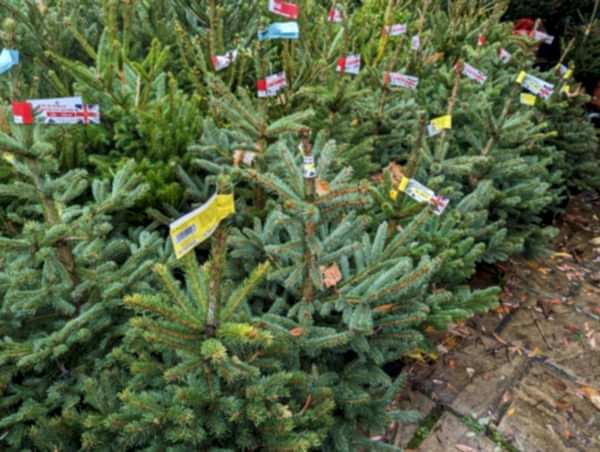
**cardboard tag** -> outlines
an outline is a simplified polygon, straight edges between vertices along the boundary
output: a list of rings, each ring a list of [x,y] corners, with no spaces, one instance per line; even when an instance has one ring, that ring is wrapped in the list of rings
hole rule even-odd
[[[286,76],[285,72],[281,72],[269,76],[262,80],[257,80],[257,87],[258,97],[271,97],[276,96],[278,92],[282,89],[287,86]]]
[[[350,54],[350,55],[339,57],[337,64],[337,72],[350,74],[355,75],[359,73],[361,65],[361,59],[360,55],[356,55]]]
[[[392,37],[399,36],[404,34],[407,33],[407,25],[405,24],[394,24],[392,25],[384,26],[384,34],[385,34]]]
[[[521,93],[520,98],[520,103],[524,105],[533,106],[536,104],[536,100],[537,100],[536,96],[526,93]]]
[[[472,66],[466,63],[463,64],[463,69],[462,73],[468,78],[477,82],[482,85],[484,84],[487,79],[487,77],[484,73]]]
[[[212,64],[215,71],[220,71],[230,66],[237,58],[238,54],[238,50],[232,50],[221,56],[219,55],[215,55],[211,57]]]
[[[12,49],[3,49],[0,53],[0,74],[4,73],[11,69],[11,68],[19,63],[19,51]]]
[[[305,156],[304,159],[303,170],[304,174],[304,178],[309,179],[311,179],[316,178],[317,174],[316,173],[316,168],[313,156]]]
[[[431,122],[431,125],[438,129],[451,129],[452,127],[452,116],[450,115],[445,115],[433,119]]]
[[[499,52],[499,57],[501,62],[505,64],[508,64],[512,59],[512,54],[503,48],[501,48]]]
[[[533,94],[538,96],[545,100],[546,100],[553,94],[555,86],[541,79],[526,73],[525,71],[521,71],[517,78],[517,83],[521,84],[525,89]]]
[[[398,192],[404,192],[411,198],[420,203],[426,203],[431,204],[434,208],[434,213],[439,216],[445,211],[449,203],[449,199],[437,195],[430,189],[414,179],[410,179],[406,177],[403,177],[398,186],[397,191],[390,193],[391,197],[395,200],[397,196]]]
[[[276,22],[278,23],[273,23],[266,29],[258,32],[258,41],[281,39],[286,39],[295,40],[299,39],[299,28],[297,22]]]
[[[419,49],[421,45],[420,36],[417,34],[413,36],[411,40],[411,49],[415,51]]]
[[[343,20],[343,16],[342,12],[338,9],[336,8],[332,8],[329,12],[327,18],[328,22],[335,23],[341,23]]]
[[[545,43],[546,44],[551,45],[554,41],[554,36],[548,34],[544,32],[536,30],[533,34],[533,39],[537,41],[541,41]]]
[[[291,19],[297,19],[299,14],[299,6],[293,3],[280,0],[269,0],[268,7],[269,11],[275,14]]]
[[[234,198],[232,194],[228,195],[219,195],[215,194],[203,205],[172,223],[170,226],[170,235],[177,259],[182,257],[213,234],[220,222],[235,212]]]
[[[33,124],[34,120],[46,124],[62,125],[79,124],[100,124],[100,107],[97,105],[92,105],[84,104],[81,97],[67,97],[63,98],[37,99],[31,99],[24,102],[13,102],[13,116],[16,124]],[[34,119],[33,115],[34,110],[38,112],[38,116]]]
[[[559,67],[559,70],[561,75],[564,80],[567,80],[572,77],[573,73],[573,70],[570,68],[566,66],[561,64]]]
[[[399,73],[391,72],[384,72],[384,84],[387,85],[401,87],[409,89],[416,90],[417,86],[419,82],[419,78]]]
[[[487,40],[485,35],[481,34],[480,34],[478,38],[478,46],[484,46]]]

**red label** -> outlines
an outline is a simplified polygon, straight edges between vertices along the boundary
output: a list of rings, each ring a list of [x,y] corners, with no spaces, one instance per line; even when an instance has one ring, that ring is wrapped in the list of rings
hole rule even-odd
[[[15,123],[24,124],[33,124],[33,112],[32,105],[27,102],[12,102],[12,111]]]

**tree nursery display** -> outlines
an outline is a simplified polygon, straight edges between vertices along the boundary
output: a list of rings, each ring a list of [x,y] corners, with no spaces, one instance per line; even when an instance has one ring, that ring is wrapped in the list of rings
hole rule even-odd
[[[1,39],[0,184],[0,444],[3,450],[399,451],[376,437],[393,421],[417,421],[419,412],[390,409],[407,376],[388,369],[414,352],[434,347],[429,335],[496,306],[499,287],[469,286],[478,265],[498,263],[516,255],[543,256],[556,234],[551,222],[571,193],[600,187],[598,137],[583,108],[589,98],[573,79],[572,48],[566,47],[559,65],[542,72],[534,56],[541,40],[556,39],[534,23],[531,32],[519,33],[504,18],[509,1],[349,0],[153,0],[142,2],[111,0],[0,0]]]

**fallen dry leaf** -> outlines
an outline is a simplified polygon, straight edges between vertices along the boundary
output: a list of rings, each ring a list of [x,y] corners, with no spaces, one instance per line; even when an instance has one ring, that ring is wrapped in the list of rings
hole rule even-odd
[[[297,337],[301,336],[303,333],[303,328],[297,327],[295,328],[294,328],[289,331],[292,336]]]
[[[328,267],[322,266],[320,269],[323,277],[323,281],[324,285],[328,288],[335,287],[340,280],[342,279],[342,275],[337,263],[335,263]]]
[[[600,393],[594,388],[588,386],[584,386],[579,389],[579,390],[599,411],[600,409]]]
[[[516,408],[512,407],[506,412],[506,416],[508,416],[509,417],[514,415],[516,410],[514,409]]]
[[[373,312],[380,313],[386,313],[392,310],[394,306],[393,304],[386,304],[377,307],[373,309]]]
[[[462,452],[477,452],[477,450],[469,446],[468,446],[461,444],[456,444],[455,446],[457,450],[461,451]]]

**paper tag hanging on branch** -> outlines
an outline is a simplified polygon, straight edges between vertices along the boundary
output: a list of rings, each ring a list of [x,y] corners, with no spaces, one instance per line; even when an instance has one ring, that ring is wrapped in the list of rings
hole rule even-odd
[[[522,85],[525,89],[533,94],[538,96],[545,100],[546,100],[553,94],[554,90],[554,85],[536,77],[526,73],[525,71],[521,71],[517,78],[516,82]]]
[[[391,25],[385,26],[383,31],[384,35],[387,35],[393,37],[402,35],[406,33],[407,33],[407,25],[405,24],[395,24]]]
[[[320,269],[325,287],[330,288],[335,287],[342,279],[342,275],[337,263],[335,263],[328,267],[322,266],[321,265]]]
[[[384,72],[384,85],[395,86],[401,87],[414,90],[416,89],[419,82],[419,78],[399,73],[391,72]]]
[[[481,34],[480,34],[478,38],[478,46],[484,46],[487,40],[485,35]]]
[[[239,167],[240,163],[244,163],[247,166],[251,166],[256,156],[255,152],[250,151],[234,150],[233,160],[234,166]]]
[[[297,19],[299,14],[299,6],[293,3],[280,0],[269,0],[268,7],[269,11],[275,14],[291,19]]]
[[[403,177],[398,186],[397,190],[392,191],[390,195],[393,200],[397,199],[398,192],[403,192],[416,201],[420,203],[428,203],[434,207],[434,213],[439,216],[443,213],[449,204],[449,200],[444,197],[436,195],[434,191],[433,191],[416,180]]]
[[[11,68],[19,63],[19,51],[11,49],[3,49],[0,53],[0,74],[4,73],[11,69]]]
[[[356,55],[350,54],[350,55],[339,57],[337,64],[337,72],[350,74],[355,75],[359,73],[361,65],[361,59],[360,55]]]
[[[265,79],[259,80],[257,82],[257,87],[258,97],[271,97],[276,96],[278,92],[282,89],[287,86],[287,82],[285,72],[281,72],[266,77]]]
[[[501,62],[505,64],[509,63],[512,59],[512,54],[503,48],[501,48],[499,52],[499,57]]]
[[[317,174],[316,172],[316,168],[313,156],[304,156],[304,161],[303,168],[304,178],[309,179],[311,179],[316,178]]]
[[[266,40],[283,39],[287,39],[294,40],[299,39],[299,28],[297,22],[276,22],[278,23],[273,23],[266,29],[258,32],[258,40],[261,41]]]
[[[554,36],[548,34],[544,32],[536,30],[533,34],[533,39],[537,41],[541,41],[545,43],[546,44],[551,45],[554,41]]]
[[[433,119],[427,127],[429,137],[440,134],[443,130],[452,128],[452,117],[449,115],[446,115]]]
[[[15,124],[33,124],[34,120],[46,124],[66,125],[75,124],[100,124],[100,107],[97,105],[92,105],[84,104],[81,97],[68,97],[66,98],[36,99],[31,99],[24,102],[13,102],[12,106],[13,116]],[[39,112],[37,118],[34,118],[33,111]]]
[[[337,8],[331,8],[328,14],[327,21],[333,23],[339,23],[343,22],[343,15],[341,11]]]
[[[226,195],[221,195],[215,194],[203,205],[172,223],[170,226],[170,235],[177,259],[182,257],[213,234],[220,222],[235,212],[234,198],[232,194]]]
[[[417,34],[413,36],[411,40],[411,49],[415,51],[419,49],[421,45],[420,36]]]
[[[232,50],[221,56],[219,55],[213,55],[211,58],[212,63],[215,71],[220,71],[230,66],[237,58],[238,54],[238,50]]]
[[[482,85],[484,84],[487,79],[487,77],[484,73],[472,66],[464,62],[462,73],[468,78],[477,82]]]
[[[560,93],[565,94],[568,96],[572,93],[571,92],[570,85],[566,84],[561,88],[561,89]]]
[[[536,104],[536,100],[537,100],[536,96],[526,93],[521,93],[520,98],[520,103],[524,105],[533,106]]]

